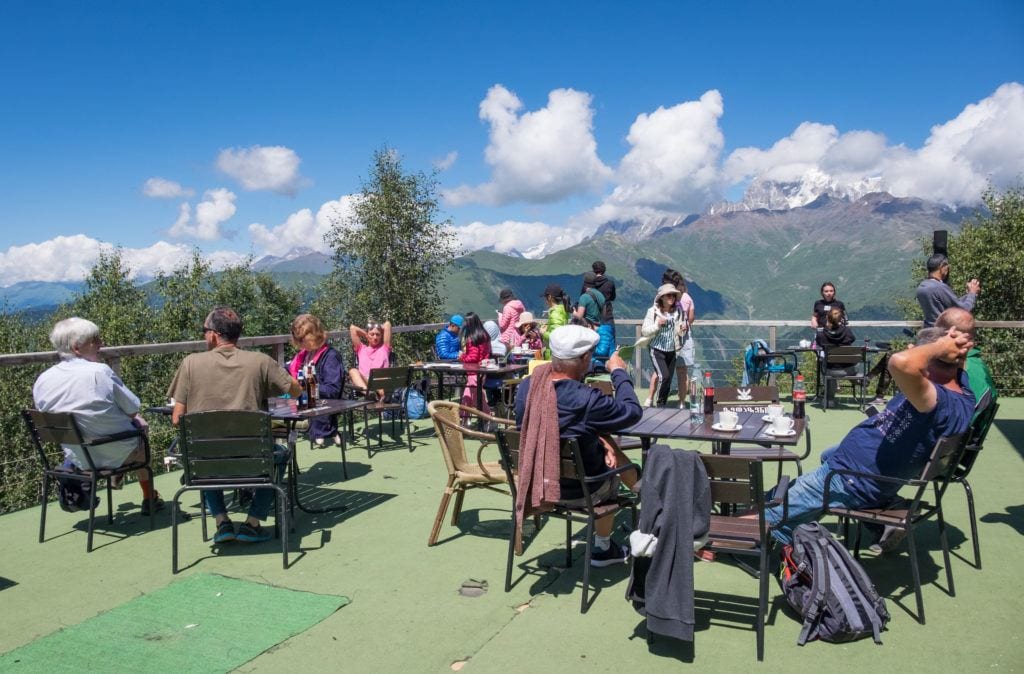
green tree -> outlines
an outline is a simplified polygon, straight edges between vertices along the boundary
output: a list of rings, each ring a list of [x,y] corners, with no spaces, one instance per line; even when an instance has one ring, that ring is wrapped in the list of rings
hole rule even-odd
[[[212,289],[212,273],[210,264],[201,257],[198,250],[194,250],[190,260],[178,266],[169,274],[161,273],[156,277],[155,286],[159,307],[157,321],[157,328],[163,341],[189,341],[203,339],[200,330],[203,319],[214,304]]]
[[[973,313],[978,321],[1019,321],[1024,315],[1024,285],[1020,281],[1020,271],[1024,266],[1024,187],[1019,185],[1000,192],[991,187],[983,196],[985,209],[965,219],[958,233],[949,236],[948,255],[951,261],[950,284],[960,294],[969,279],[977,277],[981,281],[982,289]],[[1003,394],[1020,395],[1024,387],[1024,362],[1019,355],[1020,344],[1024,343],[1024,329],[980,329],[978,339],[986,361],[993,371],[997,388]],[[924,261],[915,261],[915,278],[924,278]],[[916,303],[909,315],[921,318]],[[930,245],[925,244],[924,257],[930,254]]]
[[[300,289],[288,289],[278,284],[268,273],[252,271],[251,259],[215,274],[212,282],[212,304],[228,306],[237,311],[244,321],[244,335],[251,336],[261,335],[284,334],[289,331],[291,322],[302,309],[302,298]]]
[[[314,304],[314,312],[333,325],[389,320],[396,326],[440,322],[443,309],[442,282],[459,249],[449,220],[442,219],[438,209],[436,173],[404,173],[399,155],[393,149],[383,148],[374,153],[368,180],[364,181],[351,216],[333,223],[325,239],[334,252],[335,268],[322,285],[320,296]],[[424,355],[429,347],[429,334],[395,343],[402,356]]]

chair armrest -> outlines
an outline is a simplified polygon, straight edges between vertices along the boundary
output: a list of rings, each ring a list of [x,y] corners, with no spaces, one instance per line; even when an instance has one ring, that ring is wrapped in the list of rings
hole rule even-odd
[[[783,512],[780,522],[785,522],[788,518],[788,491],[790,484],[790,479],[788,475],[783,475],[777,485],[774,491],[775,497],[764,504],[768,507],[782,506]]]
[[[910,478],[899,478],[846,469],[831,469],[826,477],[824,493],[823,494],[823,510],[827,510],[829,501],[831,479],[835,475],[844,475],[867,478],[876,481],[905,486],[919,486],[923,484],[922,480]]]
[[[590,484],[603,482],[613,476],[618,475],[628,470],[633,469],[640,471],[640,467],[633,463],[630,463],[614,468],[593,476],[585,476],[583,482]]]
[[[125,431],[105,436],[98,437],[87,442],[88,446],[96,446],[130,438],[141,437],[145,435],[141,429],[134,429],[129,431]]]

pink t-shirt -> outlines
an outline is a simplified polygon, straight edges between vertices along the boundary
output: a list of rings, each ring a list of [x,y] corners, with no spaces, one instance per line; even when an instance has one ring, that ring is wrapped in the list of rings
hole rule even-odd
[[[377,347],[371,347],[361,342],[356,349],[356,353],[358,361],[358,369],[364,378],[369,378],[370,372],[373,369],[389,367],[390,361],[391,347],[385,343]]]

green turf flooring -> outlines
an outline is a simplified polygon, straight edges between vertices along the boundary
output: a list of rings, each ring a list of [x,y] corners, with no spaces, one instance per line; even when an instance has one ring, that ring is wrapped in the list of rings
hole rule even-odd
[[[38,639],[0,657],[0,670],[34,672],[225,672],[238,667],[272,647],[320,622],[350,602],[346,597],[296,591],[214,574],[197,574],[134,599],[96,616]]]

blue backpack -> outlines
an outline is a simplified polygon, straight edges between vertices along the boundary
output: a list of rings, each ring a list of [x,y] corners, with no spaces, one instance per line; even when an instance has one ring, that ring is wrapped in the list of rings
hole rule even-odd
[[[771,374],[792,373],[794,369],[794,364],[776,357],[771,357],[765,354],[771,353],[768,343],[762,339],[753,340],[744,350],[744,371],[742,381],[742,386],[758,385],[763,378]]]

